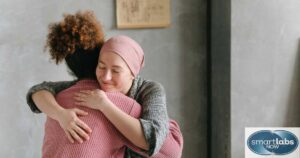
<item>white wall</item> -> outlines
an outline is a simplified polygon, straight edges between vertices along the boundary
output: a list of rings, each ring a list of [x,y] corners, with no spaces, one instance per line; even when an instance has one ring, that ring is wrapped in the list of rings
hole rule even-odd
[[[31,0],[27,1],[17,0],[0,0],[0,86],[1,90],[0,95],[1,105],[0,126],[1,124],[0,137],[0,157],[12,157],[35,158],[40,157],[43,132],[44,114],[37,115],[32,113],[26,104],[25,95],[29,87],[45,80],[69,80],[72,78],[67,74],[64,64],[57,66],[52,62],[49,62],[49,56],[43,52],[47,31],[48,24],[62,19],[62,13],[74,13],[78,10],[82,10],[89,9],[94,10],[99,20],[102,21],[107,38],[117,34],[126,34],[137,40],[141,44],[145,51],[146,61],[146,66],[142,72],[143,76],[160,82],[164,85],[167,93],[169,115],[178,121],[182,129],[184,136],[185,144],[183,157],[206,157],[206,44],[206,0],[187,0],[183,1],[177,0],[171,0],[172,16],[172,23],[170,28],[160,29],[118,30],[115,27],[115,12],[114,8],[115,4],[113,0],[69,1],[63,1],[55,0],[47,1]]]
[[[244,127],[270,127],[293,126],[299,126],[299,120],[295,119],[299,113],[299,108],[288,105],[291,82],[294,75],[294,71],[297,57],[299,52],[300,22],[300,14],[299,10],[300,6],[300,0],[231,0],[232,9],[231,32],[231,127],[231,150],[233,158],[239,158],[244,157]]]

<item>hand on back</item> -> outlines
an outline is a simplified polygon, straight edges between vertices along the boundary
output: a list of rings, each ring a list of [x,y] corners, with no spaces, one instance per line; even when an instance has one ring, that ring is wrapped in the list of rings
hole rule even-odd
[[[75,95],[74,99],[76,100],[75,104],[77,105],[84,106],[89,108],[98,110],[103,111],[103,108],[112,104],[110,100],[108,98],[106,94],[103,90],[97,89],[93,90],[84,90],[77,93],[75,93]]]
[[[89,139],[89,134],[93,131],[81,120],[80,120],[79,116],[84,116],[88,115],[88,113],[82,110],[75,108],[71,109],[66,109],[62,110],[57,121],[58,121],[61,127],[62,127],[70,142],[73,143],[76,141],[80,143],[81,143],[84,141]]]

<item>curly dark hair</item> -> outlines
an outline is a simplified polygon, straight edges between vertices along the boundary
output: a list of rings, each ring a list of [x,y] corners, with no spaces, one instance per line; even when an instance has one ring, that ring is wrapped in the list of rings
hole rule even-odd
[[[91,11],[85,11],[83,12],[79,11],[74,15],[68,14],[64,14],[64,19],[59,22],[51,23],[49,26],[49,32],[47,37],[47,41],[45,47],[45,49],[49,48],[51,59],[55,60],[56,64],[60,63],[66,56],[74,53],[78,49],[83,50],[90,50],[103,45],[104,41],[104,36],[100,22],[98,22],[93,12]]]
[[[45,51],[48,47],[51,58],[58,64],[64,60],[65,60],[67,65],[70,70],[70,74],[80,79],[85,78],[95,78],[95,71],[98,61],[99,53],[102,46],[104,42],[104,35],[101,24],[97,20],[93,12],[89,11],[83,12],[79,11],[74,15],[68,14],[64,14],[64,19],[59,22],[49,24],[49,32],[47,38],[47,42],[45,46]]]

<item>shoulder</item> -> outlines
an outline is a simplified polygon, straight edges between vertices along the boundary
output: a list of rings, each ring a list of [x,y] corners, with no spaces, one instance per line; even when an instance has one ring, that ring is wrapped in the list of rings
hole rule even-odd
[[[56,86],[62,86],[69,85],[73,85],[77,82],[79,81],[77,80],[73,80],[69,81],[44,81],[41,83],[36,85],[50,85],[53,86],[51,85]]]
[[[75,80],[71,81],[58,81],[54,82],[50,81],[45,81],[30,88],[29,93],[33,93],[40,90],[46,90],[52,93],[53,94],[55,94],[62,90],[70,87],[76,83],[77,81],[78,80]]]
[[[144,80],[142,85],[141,86],[142,89],[150,91],[164,91],[164,88],[162,84],[158,82],[150,80]]]
[[[165,90],[162,84],[158,82],[150,80],[148,80],[140,78],[138,82],[140,82],[139,83],[137,87],[137,93],[136,93],[138,98],[143,98],[152,97],[150,98],[157,97],[165,97]]]
[[[162,84],[158,82],[151,80],[145,79],[140,76],[137,76],[135,80],[134,81],[134,86],[133,86],[136,91],[145,91],[143,90],[152,91],[164,91],[164,88]]]

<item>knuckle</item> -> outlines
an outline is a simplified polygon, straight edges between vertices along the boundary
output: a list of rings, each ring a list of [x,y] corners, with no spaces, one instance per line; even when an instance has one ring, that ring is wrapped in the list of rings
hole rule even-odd
[[[68,126],[70,130],[75,124],[75,122],[74,121],[70,121],[68,125]]]
[[[77,119],[75,118],[76,117],[72,118],[70,122],[72,125],[76,123]]]

